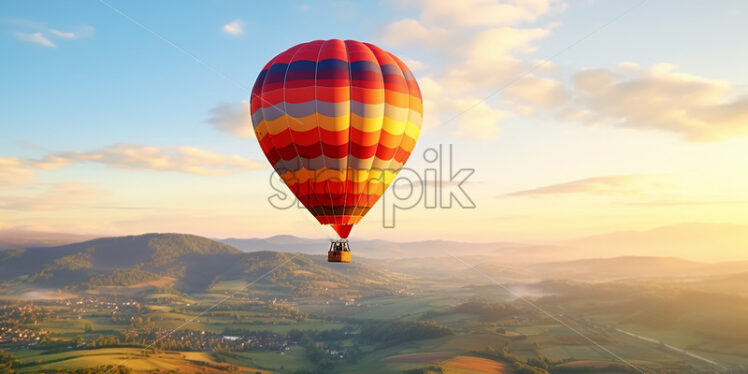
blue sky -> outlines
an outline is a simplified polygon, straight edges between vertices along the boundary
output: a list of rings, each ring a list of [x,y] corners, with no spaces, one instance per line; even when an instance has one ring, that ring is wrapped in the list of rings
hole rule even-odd
[[[271,57],[295,44],[315,39],[339,38],[371,41],[405,59],[416,73],[427,101],[424,130],[410,165],[421,168],[420,152],[439,144],[454,144],[458,164],[477,169],[468,190],[478,206],[475,210],[402,211],[402,225],[386,232],[373,218],[359,230],[362,236],[377,237],[384,235],[410,239],[438,236],[488,240],[574,237],[625,228],[640,229],[692,220],[748,223],[745,209],[724,206],[724,201],[742,201],[748,180],[739,170],[746,159],[746,99],[748,50],[742,47],[748,34],[748,5],[740,0],[715,4],[702,1],[586,1],[572,2],[537,0],[529,2],[470,0],[457,10],[440,0],[399,3],[393,1],[251,2],[107,2],[233,80],[222,76],[98,1],[65,2],[15,1],[0,3],[0,114],[0,177],[8,179],[0,189],[0,228],[37,229],[94,233],[134,233],[146,231],[186,231],[215,236],[262,236],[284,233],[288,214],[267,207],[269,170],[254,138],[237,136],[239,119],[228,119],[222,132],[211,120],[218,111],[230,117],[242,112],[241,102],[250,97],[239,85],[251,86],[259,70]],[[293,213],[298,235],[323,236],[301,213]],[[145,147],[166,160],[162,165],[122,155],[149,155]],[[447,124],[442,121],[468,109],[461,117]],[[516,83],[483,100],[519,76]],[[575,206],[572,218],[560,213]],[[530,194],[508,195],[520,191],[546,191]],[[689,201],[707,202],[696,209]],[[224,28],[241,24],[232,34]],[[443,231],[460,221],[453,233]],[[642,94],[644,104],[630,99]]]

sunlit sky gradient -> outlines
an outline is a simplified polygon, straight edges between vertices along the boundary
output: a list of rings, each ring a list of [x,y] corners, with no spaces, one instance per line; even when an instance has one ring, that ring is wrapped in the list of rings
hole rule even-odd
[[[420,171],[427,166],[421,155],[430,147],[453,144],[453,165],[477,171],[464,186],[477,208],[398,211],[395,229],[383,229],[381,204],[353,230],[353,238],[549,241],[622,230],[643,229],[686,222],[748,223],[748,51],[745,47],[748,12],[747,2],[649,1],[637,6],[635,1],[472,1],[352,2],[132,2],[108,0],[108,4],[194,55],[196,60],[101,2],[1,2],[0,11],[0,229],[26,229],[109,235],[175,231],[215,237],[252,237],[285,234],[320,237],[333,235],[302,210],[277,210],[268,205],[270,169],[253,136],[245,102],[250,98],[242,86],[251,86],[263,64],[291,45],[315,39],[353,39],[373,42],[403,58],[415,72],[426,100],[424,129],[408,166]]]

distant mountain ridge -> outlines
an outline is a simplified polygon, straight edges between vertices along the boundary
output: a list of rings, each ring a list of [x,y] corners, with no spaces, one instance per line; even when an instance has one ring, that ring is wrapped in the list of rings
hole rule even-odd
[[[507,242],[474,243],[453,241],[431,240],[408,242],[396,242],[381,240],[350,240],[354,257],[359,256],[375,259],[402,258],[428,258],[454,255],[467,256],[502,256],[510,263],[532,263],[556,261],[567,261],[594,258],[612,258],[624,256],[641,256],[674,257],[704,262],[748,260],[748,225],[700,223],[687,223],[639,231],[623,231],[586,237],[550,244],[539,244]],[[264,238],[240,239],[234,238],[216,239],[245,251],[267,250],[280,251],[300,251],[305,253],[324,254],[329,244],[329,240],[303,238],[287,235]]]
[[[529,257],[539,251],[543,251],[549,247],[507,242],[474,243],[453,241],[433,240],[406,242],[397,242],[382,240],[352,239],[350,244],[354,259],[358,256],[375,259],[412,258],[439,257],[451,254],[492,256],[513,253],[518,254],[517,258]],[[243,239],[237,238],[215,239],[221,242],[231,245],[243,251],[249,252],[263,250],[287,252],[299,252],[311,254],[326,254],[330,244],[329,239],[319,239],[305,238],[288,235],[280,235],[267,238],[253,238]]]
[[[748,260],[748,225],[734,224],[694,223],[684,223],[682,224],[659,227],[647,230],[635,231],[622,231],[576,239],[560,244],[566,251],[577,254],[579,258],[610,257],[606,254],[638,256],[659,256],[685,258],[690,260],[711,262],[718,261],[735,261]]]
[[[748,260],[748,225],[701,223],[686,223],[639,231],[629,230],[585,237],[549,244],[540,244],[508,242],[474,243],[455,241],[429,240],[409,242],[396,242],[384,240],[352,239],[351,244],[354,258],[359,257],[378,259],[443,257],[458,254],[462,256],[501,256],[511,263],[530,263],[627,256],[649,256],[674,257],[707,262]],[[261,251],[299,252],[316,255],[324,255],[329,247],[329,239],[303,238],[290,235],[280,235],[266,238],[236,238],[214,239],[246,252]],[[21,234],[16,230],[0,230],[0,249],[25,248],[57,245],[84,240],[88,237],[55,233],[38,233],[38,239],[32,231]]]

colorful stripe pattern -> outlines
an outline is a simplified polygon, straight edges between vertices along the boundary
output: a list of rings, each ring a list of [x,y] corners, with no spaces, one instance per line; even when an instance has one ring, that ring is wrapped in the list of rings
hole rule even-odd
[[[420,90],[413,75],[404,63],[393,55],[372,44],[355,41],[334,39],[323,41],[319,40],[297,45],[276,56],[261,71],[253,88],[251,103],[252,120],[258,141],[267,158],[294,194],[322,224],[331,224],[344,238],[350,230],[350,225],[358,223],[389,186],[412,152],[419,134],[422,120],[422,102]]]

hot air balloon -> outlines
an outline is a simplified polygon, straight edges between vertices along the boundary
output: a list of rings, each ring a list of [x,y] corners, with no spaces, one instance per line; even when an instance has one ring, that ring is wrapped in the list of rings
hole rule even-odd
[[[279,54],[269,61],[259,74],[252,90],[251,114],[255,132],[261,148],[271,164],[292,192],[321,225],[331,225],[341,239],[332,241],[328,256],[329,262],[350,262],[350,251],[347,239],[351,230],[372,207],[392,182],[411,154],[419,134],[422,120],[422,102],[420,90],[412,73],[402,61],[392,54],[372,44],[357,41],[332,39],[313,41],[296,45]]]

